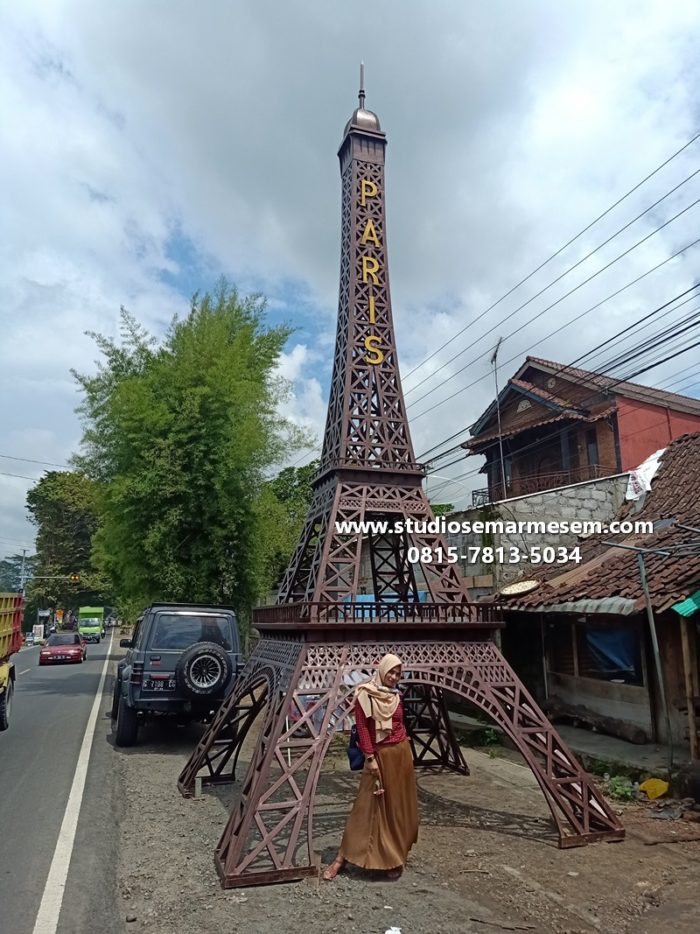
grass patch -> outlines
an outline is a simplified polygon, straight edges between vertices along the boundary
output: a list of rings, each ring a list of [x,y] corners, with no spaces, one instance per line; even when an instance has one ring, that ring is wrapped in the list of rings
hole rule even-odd
[[[489,727],[481,729],[470,731],[469,738],[470,745],[474,747],[492,747],[501,745],[501,735],[499,731]]]
[[[631,780],[626,775],[613,775],[605,782],[605,791],[608,796],[615,800],[622,801],[629,801],[634,799],[635,795],[635,788]]]

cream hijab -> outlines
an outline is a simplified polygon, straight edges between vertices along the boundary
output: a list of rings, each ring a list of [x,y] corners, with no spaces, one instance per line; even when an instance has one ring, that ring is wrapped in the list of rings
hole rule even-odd
[[[359,685],[355,691],[355,702],[359,704],[367,718],[374,718],[376,729],[376,742],[380,742],[390,734],[392,727],[392,719],[399,703],[399,694],[397,690],[388,688],[383,682],[385,675],[393,668],[402,664],[400,659],[395,655],[387,654],[380,660],[377,671],[372,679]]]

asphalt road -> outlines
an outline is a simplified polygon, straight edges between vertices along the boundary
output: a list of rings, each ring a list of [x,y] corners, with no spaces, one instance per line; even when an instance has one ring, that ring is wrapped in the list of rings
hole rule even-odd
[[[39,647],[25,648],[13,657],[18,675],[10,729],[0,735],[0,931],[16,934],[32,934],[75,772],[77,759],[109,646],[109,633],[106,641],[88,646],[88,659],[79,665],[38,666]],[[108,672],[91,751],[85,787],[57,934],[110,933],[122,930],[115,913],[116,794],[110,721],[108,716],[113,680]]]

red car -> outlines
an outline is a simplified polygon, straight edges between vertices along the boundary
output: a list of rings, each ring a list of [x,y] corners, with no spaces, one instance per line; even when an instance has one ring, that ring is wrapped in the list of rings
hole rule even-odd
[[[78,633],[55,633],[49,637],[46,643],[41,649],[39,659],[39,665],[62,663],[82,663],[86,658],[86,645]]]

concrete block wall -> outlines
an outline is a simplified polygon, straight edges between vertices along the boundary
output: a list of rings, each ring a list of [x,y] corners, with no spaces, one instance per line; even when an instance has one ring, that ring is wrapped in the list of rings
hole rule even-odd
[[[502,519],[515,522],[591,520],[606,523],[613,519],[624,501],[628,474],[598,479],[507,500],[450,514],[447,521],[470,522]],[[482,547],[486,545],[508,549],[513,546],[525,551],[534,546],[574,547],[580,538],[577,534],[497,533],[491,535],[471,532],[467,534],[447,532],[448,544],[457,548],[460,555],[467,555],[469,547]],[[481,561],[471,564],[461,560],[461,568],[475,597],[496,592],[509,582],[519,577],[528,570],[529,564],[487,563]],[[561,565],[563,571],[568,565]]]

